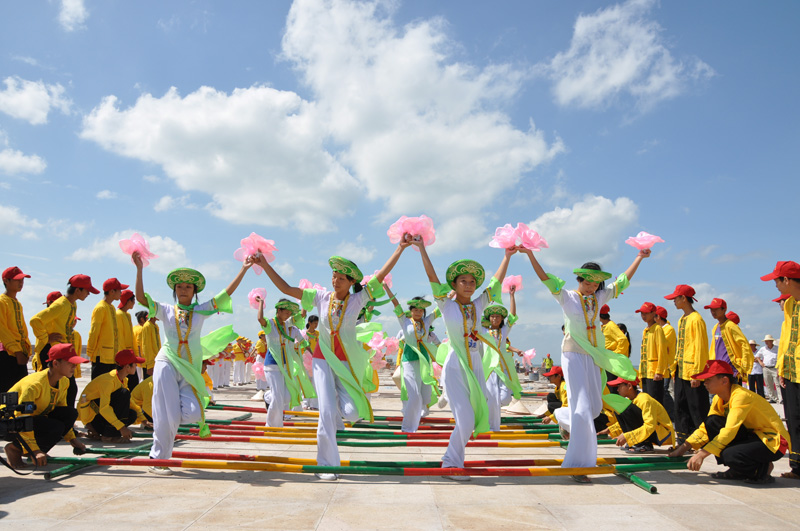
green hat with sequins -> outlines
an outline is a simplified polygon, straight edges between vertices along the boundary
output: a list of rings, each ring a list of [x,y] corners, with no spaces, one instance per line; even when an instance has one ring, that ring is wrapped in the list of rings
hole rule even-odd
[[[406,303],[410,308],[414,308],[425,309],[431,306],[431,302],[424,299],[411,299]]]
[[[508,315],[508,311],[503,305],[499,304],[491,304],[484,309],[483,314],[483,318],[488,319],[492,315],[501,315],[505,319]]]
[[[600,283],[611,278],[612,274],[604,271],[600,271],[591,269],[578,268],[573,270],[573,273],[587,281]]]
[[[167,283],[170,289],[175,289],[176,284],[182,283],[195,284],[198,293],[205,289],[206,281],[203,275],[197,270],[189,268],[177,268],[170,272],[167,277]]]
[[[333,271],[347,276],[360,283],[363,279],[363,274],[355,263],[347,259],[340,256],[332,256],[329,260],[329,264]]]
[[[455,281],[458,276],[466,274],[473,276],[476,282],[476,288],[480,287],[483,283],[485,279],[485,270],[479,263],[473,260],[463,259],[452,263],[448,268],[446,274],[446,279],[449,286],[453,289],[455,289]]]
[[[299,312],[300,308],[298,304],[292,301],[287,300],[278,301],[275,305],[275,309],[281,309],[290,310],[294,314]]]

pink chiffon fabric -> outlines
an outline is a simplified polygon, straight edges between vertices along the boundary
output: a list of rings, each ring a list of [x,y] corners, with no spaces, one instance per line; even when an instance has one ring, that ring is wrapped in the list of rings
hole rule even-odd
[[[427,247],[435,242],[435,231],[432,220],[423,214],[418,217],[412,217],[402,216],[394,223],[390,227],[387,232],[391,243],[396,244],[400,242],[404,234],[408,233],[412,236],[417,236],[421,237],[424,244]]]
[[[507,275],[503,281],[502,286],[502,293],[510,293],[511,286],[515,286],[515,291],[522,291],[523,287],[522,276],[520,275]]]
[[[261,253],[269,263],[275,260],[273,253],[278,250],[275,246],[273,240],[267,240],[253,232],[247,237],[241,240],[241,247],[234,252],[234,258],[239,261],[243,262],[249,257]],[[255,264],[252,268],[257,275],[261,274],[264,270],[259,266]]]
[[[658,236],[653,235],[643,231],[637,234],[637,236],[628,238],[625,243],[639,250],[651,249],[655,243],[662,243],[665,241]]]
[[[151,259],[159,257],[150,251],[148,242],[138,233],[134,233],[130,239],[124,239],[119,241],[119,245],[123,252],[131,256],[131,260],[133,261],[132,254],[138,251],[144,267],[148,266]]]
[[[256,297],[260,297],[262,301],[265,301],[266,299],[267,292],[265,288],[254,288],[249,292],[248,297],[249,303],[252,308],[258,310],[259,308],[259,304],[256,300]]]
[[[507,223],[502,227],[497,228],[494,236],[489,245],[490,247],[507,249],[516,246],[522,247],[536,251],[549,247],[547,241],[536,232],[523,223],[517,223],[516,228]]]

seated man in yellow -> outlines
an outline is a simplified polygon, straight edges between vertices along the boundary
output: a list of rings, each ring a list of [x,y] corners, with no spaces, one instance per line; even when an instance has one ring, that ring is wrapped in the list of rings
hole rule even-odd
[[[141,422],[141,428],[153,430],[152,407],[153,385],[153,377],[149,376],[137,385],[131,393],[131,400],[141,409],[143,418]]]
[[[723,360],[709,360],[701,373],[691,376],[696,380],[704,380],[705,387],[714,397],[707,418],[684,443],[668,455],[681,456],[691,448],[699,449],[686,465],[688,469],[698,471],[704,459],[713,454],[719,464],[727,465],[730,469],[711,475],[716,479],[742,479],[750,483],[763,484],[775,481],[770,475],[774,462],[781,458],[788,449],[790,437],[781,420],[773,408],[765,399],[735,383],[734,368]]]
[[[128,426],[144,418],[138,405],[132,400],[130,392],[127,388],[127,377],[135,371],[138,363],[142,363],[145,359],[135,356],[132,350],[125,349],[117,353],[115,357],[116,368],[95,378],[84,388],[79,401],[78,412],[81,420],[88,430],[90,438],[100,439],[104,442],[123,443],[129,442],[132,436]]]
[[[619,395],[629,399],[633,402],[620,413],[616,413],[616,422],[597,434],[605,433],[617,438],[616,446],[625,446],[628,453],[641,453],[652,452],[654,445],[675,445],[675,436],[672,423],[665,409],[658,401],[648,394],[637,389],[638,380],[634,381],[617,378],[606,385],[616,388]]]
[[[548,378],[549,382],[555,386],[554,392],[548,393],[546,398],[547,412],[539,415],[541,417],[547,417],[546,423],[557,422],[554,413],[556,409],[563,407],[568,407],[566,385],[563,375],[563,369],[559,366],[556,366],[541,375]]]

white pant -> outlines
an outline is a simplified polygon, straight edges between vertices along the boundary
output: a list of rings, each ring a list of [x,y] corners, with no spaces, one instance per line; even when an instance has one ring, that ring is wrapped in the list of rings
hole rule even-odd
[[[202,413],[202,409],[190,385],[178,371],[169,361],[156,359],[154,368],[152,407],[154,428],[153,437],[153,443],[149,456],[156,459],[171,459],[175,439],[180,423],[196,423],[200,421]]]
[[[780,382],[778,376],[776,367],[769,367],[763,366],[763,372],[765,393],[766,397],[778,403],[782,403],[782,398],[779,390]]]
[[[442,371],[441,380],[447,391],[447,398],[455,419],[455,425],[445,454],[442,459],[442,466],[462,468],[465,460],[465,449],[475,427],[475,417],[469,398],[469,389],[464,371],[461,366],[456,353],[451,351],[447,357]],[[474,373],[485,395],[486,387],[481,358],[479,353],[471,352],[471,360]]]
[[[245,383],[250,383],[253,379],[253,370],[252,372],[253,363],[247,362],[245,364]]]
[[[234,385],[237,385],[245,383],[245,362],[242,360],[235,360],[233,364],[233,381]]]
[[[269,390],[264,392],[264,400],[267,406],[267,413],[266,426],[271,427],[283,427],[284,410],[288,408],[291,398],[290,393],[286,385],[282,374],[276,365],[267,365],[264,372]]]
[[[402,403],[403,420],[401,430],[404,432],[416,432],[419,426],[421,417],[427,414],[427,406],[430,401],[431,395],[431,386],[422,384],[420,365],[420,361],[402,361],[403,373],[403,378],[408,396],[408,400]]]
[[[222,386],[230,386],[231,368],[231,360],[225,360],[221,367],[222,371]]]
[[[141,382],[145,379],[143,373],[143,369],[142,367],[137,365],[136,369],[136,373],[140,382]]]
[[[489,410],[489,422],[491,431],[495,432],[500,431],[501,419],[501,407],[507,405],[511,402],[512,394],[499,377],[496,372],[492,372],[486,383],[487,392],[486,397]]]
[[[342,417],[351,422],[358,420],[359,416],[354,400],[349,394],[341,381],[335,374],[325,360],[314,358],[312,362],[313,378],[319,404],[319,419],[317,433],[317,443],[318,447],[317,462],[318,466],[340,466],[341,463],[337,444],[336,435],[337,430],[345,428]],[[349,370],[347,362],[342,361],[343,365]]]
[[[594,420],[602,410],[602,383],[600,370],[589,355],[572,352],[562,352],[562,366],[566,383],[568,403],[568,412],[559,411],[559,424],[565,427],[569,426],[570,437],[562,467],[597,467],[597,441]],[[568,414],[568,418],[563,415]]]

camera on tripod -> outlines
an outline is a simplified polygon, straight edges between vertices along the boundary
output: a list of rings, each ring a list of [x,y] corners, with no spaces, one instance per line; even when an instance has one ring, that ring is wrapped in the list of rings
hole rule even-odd
[[[33,417],[25,417],[17,418],[15,413],[20,413],[26,415],[32,415],[35,411],[36,407],[33,402],[24,402],[20,404],[18,393],[14,392],[0,393],[0,437],[21,432],[33,431]]]

